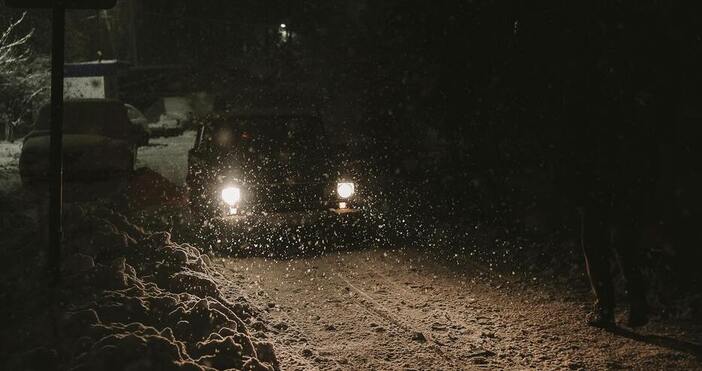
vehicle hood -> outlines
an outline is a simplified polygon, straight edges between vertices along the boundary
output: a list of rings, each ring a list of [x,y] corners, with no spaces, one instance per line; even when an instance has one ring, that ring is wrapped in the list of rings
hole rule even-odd
[[[294,155],[283,153],[268,154],[242,153],[230,153],[225,155],[213,156],[210,160],[213,169],[217,169],[213,175],[238,179],[249,184],[285,184],[318,183],[328,182],[335,174],[333,166],[329,160],[315,156]]]
[[[101,148],[122,144],[126,145],[126,141],[116,139],[98,135],[65,134],[63,137],[63,149],[64,153],[70,153],[83,152]],[[41,133],[34,133],[27,136],[23,145],[23,153],[40,154],[45,154],[50,152],[50,135]]]

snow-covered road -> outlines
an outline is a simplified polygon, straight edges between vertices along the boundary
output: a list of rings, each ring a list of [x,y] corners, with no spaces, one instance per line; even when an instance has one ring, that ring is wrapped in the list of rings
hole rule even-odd
[[[583,317],[589,307],[590,294],[583,292],[574,294],[549,283],[511,282],[466,259],[460,263],[434,258],[430,250],[398,249],[362,249],[338,253],[285,260],[222,257],[215,259],[233,289],[223,294],[233,301],[243,294],[260,309],[268,313],[271,325],[260,323],[251,325],[257,336],[274,342],[283,370],[396,370],[525,369],[702,369],[702,332],[684,324],[667,324],[658,320],[636,332],[622,329],[614,333],[584,326]],[[194,133],[188,132],[181,136],[151,140],[152,144],[139,150],[138,167],[149,167],[178,186],[183,186],[187,169],[187,152],[194,142]],[[4,185],[19,187],[17,170],[18,144],[0,147],[0,169]]]
[[[227,275],[241,287],[248,287],[248,297],[271,314],[274,326],[272,338],[285,369],[402,370],[514,369],[701,369],[698,346],[666,334],[685,334],[684,329],[652,324],[637,333],[622,330],[615,334],[585,326],[583,318],[587,304],[584,297],[558,297],[527,284],[514,284],[482,273],[478,266],[448,267],[415,250],[362,250],[318,257],[276,261],[259,258],[236,259],[226,258],[222,261]]]
[[[148,146],[138,148],[136,168],[146,167],[151,169],[163,176],[177,186],[184,186],[187,172],[187,165],[188,151],[193,147],[196,135],[195,131],[187,131],[181,135],[173,137],[150,138]]]
[[[258,258],[221,258],[223,271],[236,287],[243,287],[251,301],[270,314],[273,328],[260,328],[276,346],[283,368],[289,370],[383,370],[526,369],[702,369],[699,331],[694,332],[678,327],[654,323],[635,333],[623,329],[615,334],[585,326],[583,318],[590,304],[589,293],[572,294],[556,288],[547,289],[529,282],[516,284],[491,274],[475,263],[455,264],[433,259],[430,253],[413,250],[359,250],[323,256],[281,260]],[[151,146],[140,149],[138,166],[150,167],[177,185],[183,185],[187,163],[187,152],[194,142],[194,133],[188,132],[181,136],[151,140]],[[235,291],[231,300],[242,293]]]

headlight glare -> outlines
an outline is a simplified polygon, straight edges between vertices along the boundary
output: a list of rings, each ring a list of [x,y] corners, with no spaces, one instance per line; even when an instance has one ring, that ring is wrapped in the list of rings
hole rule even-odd
[[[223,189],[221,193],[221,197],[224,202],[229,205],[232,206],[236,205],[240,200],[241,198],[241,193],[240,188],[232,186],[228,186]]]
[[[337,193],[341,198],[346,199],[352,197],[355,192],[355,184],[351,182],[339,182],[337,185]]]

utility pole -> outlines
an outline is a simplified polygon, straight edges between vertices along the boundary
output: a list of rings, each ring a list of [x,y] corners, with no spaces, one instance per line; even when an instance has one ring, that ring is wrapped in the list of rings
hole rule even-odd
[[[96,9],[95,12],[95,34],[94,38],[95,42],[95,55],[98,55],[98,59],[102,60],[105,53],[102,47],[103,43],[103,36],[100,10]]]
[[[50,163],[50,184],[49,221],[48,274],[50,288],[54,288],[58,285],[60,277],[60,268],[61,248],[63,232],[62,219],[63,191],[63,163],[62,159],[63,149],[63,99],[65,24],[66,9],[90,9],[99,8],[106,9],[114,7],[116,0],[5,0],[6,6],[13,8],[37,8],[52,9],[51,104]],[[50,291],[53,296],[54,290]]]
[[[137,19],[136,0],[128,0],[130,23],[129,21],[130,29],[129,35],[130,39],[131,62],[133,66],[137,66],[139,62],[138,54],[137,33]]]
[[[52,17],[52,50],[51,63],[52,67],[51,76],[51,118],[50,153],[50,176],[51,182],[50,189],[49,222],[49,248],[48,257],[50,282],[54,285],[58,285],[60,266],[60,252],[63,233],[62,218],[63,188],[63,135],[63,87],[64,73],[63,69],[64,59],[65,8],[62,4],[54,3]]]

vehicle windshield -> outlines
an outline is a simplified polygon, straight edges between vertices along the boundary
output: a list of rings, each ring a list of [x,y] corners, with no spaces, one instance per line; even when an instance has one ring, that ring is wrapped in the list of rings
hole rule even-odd
[[[126,109],[119,104],[113,104],[106,102],[66,102],[64,106],[64,117],[63,128],[64,134],[101,135],[116,138],[123,138],[127,136],[128,132]],[[51,112],[49,106],[45,106],[40,111],[36,125],[36,130],[50,130],[51,121],[50,118]]]
[[[263,116],[265,117],[244,117],[234,118],[225,123],[220,123],[207,127],[203,138],[206,148],[224,150],[236,149],[251,152],[287,152],[303,154],[310,151],[315,152],[319,151],[323,145],[325,138],[322,125],[315,119],[311,117]]]

